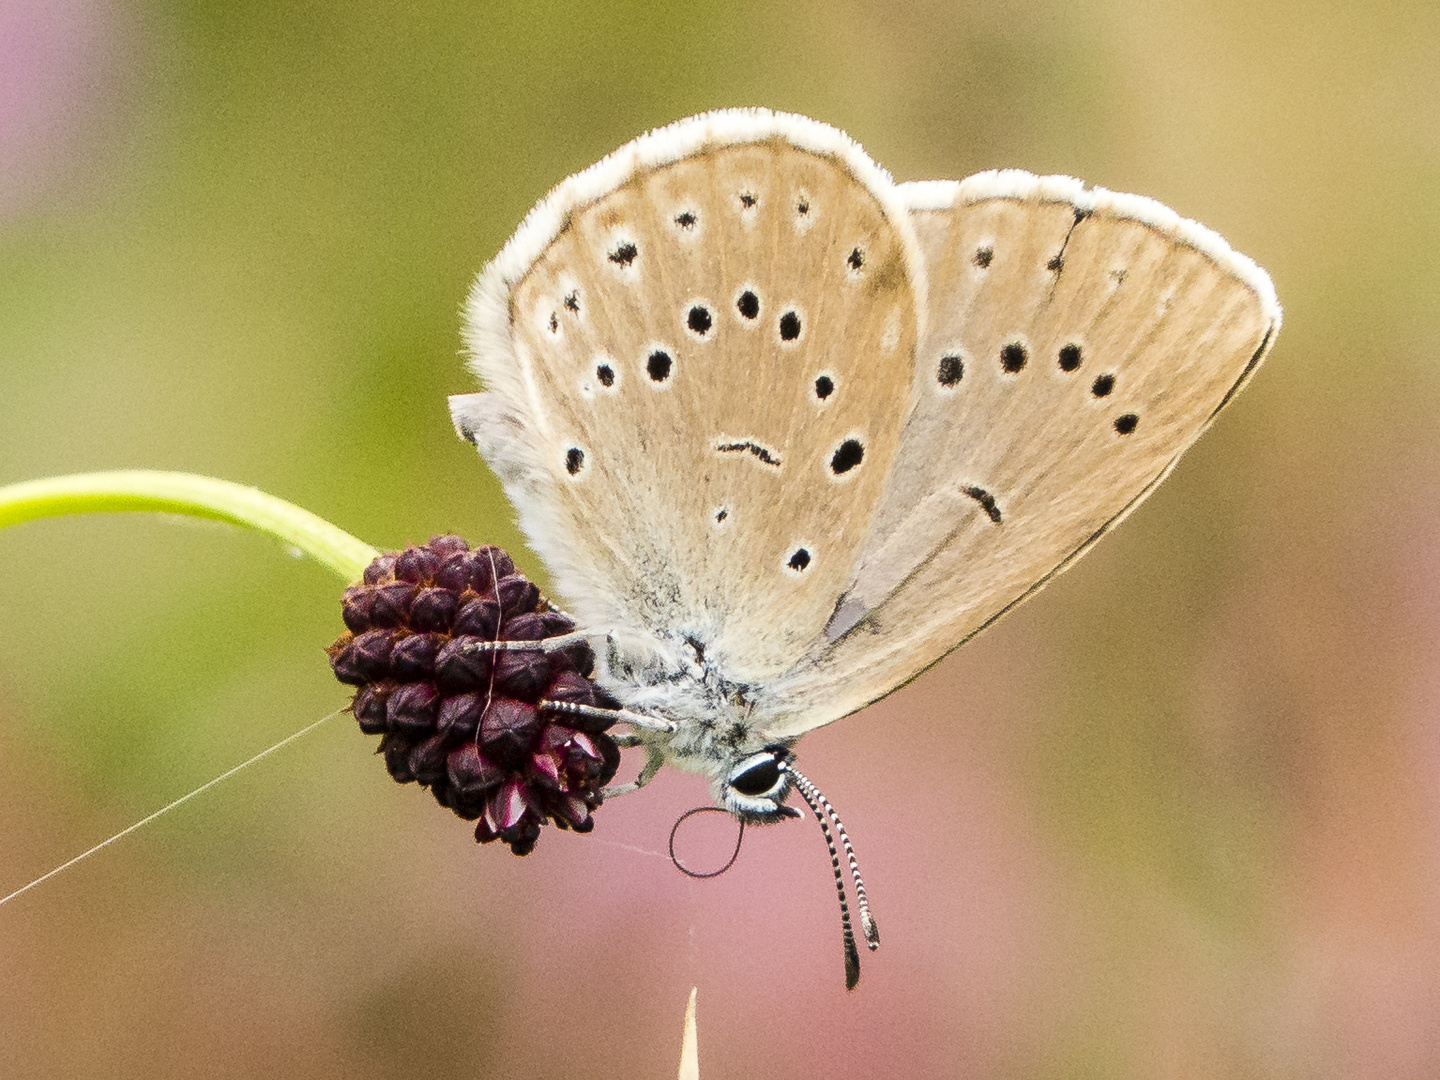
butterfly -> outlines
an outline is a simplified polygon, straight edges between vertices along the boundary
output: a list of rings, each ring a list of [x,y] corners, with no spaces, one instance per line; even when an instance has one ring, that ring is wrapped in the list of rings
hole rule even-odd
[[[583,637],[598,642],[595,681],[616,701],[647,761],[631,791],[667,764],[707,776],[716,805],[753,824],[796,815],[785,799],[797,788],[821,822],[835,822],[855,877],[864,936],[878,944],[848,840],[825,799],[793,765],[798,738],[890,694],[1034,593],[1135,508],[1252,375],[1273,343],[1282,317],[1269,276],[1213,232],[1151,200],[1009,169],[961,180],[896,184],[852,139],[822,122],[756,108],[709,112],[648,133],[565,181],[536,206],[475,284],[466,309],[469,365],[485,389],[450,398],[455,426],[496,472]],[[847,971],[854,950],[846,911]]]

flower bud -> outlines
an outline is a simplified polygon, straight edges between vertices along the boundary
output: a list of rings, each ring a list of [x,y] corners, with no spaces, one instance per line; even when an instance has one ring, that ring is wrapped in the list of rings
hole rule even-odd
[[[436,722],[436,731],[447,736],[452,744],[462,740],[473,740],[484,708],[486,694],[477,690],[445,698],[440,707]]]
[[[484,593],[492,587],[495,582],[515,573],[515,567],[512,559],[502,548],[486,545],[475,549],[472,555],[475,571],[470,586],[478,593]]]
[[[442,560],[451,555],[468,553],[470,547],[463,538],[450,534],[439,534],[432,537],[427,545],[430,551]]]
[[[487,757],[506,768],[515,769],[522,767],[533,740],[540,727],[540,718],[534,706],[506,698],[496,698],[481,718],[479,737],[482,749]]]
[[[352,705],[352,711],[362,731],[369,735],[383,734],[387,728],[387,699],[389,691],[384,684],[367,684],[357,693]]]
[[[445,589],[455,594],[458,598],[470,585],[472,573],[472,558],[468,552],[458,552],[444,556],[434,579],[436,587]]]
[[[419,590],[411,603],[409,614],[409,626],[417,632],[441,632],[448,631],[459,607],[458,597],[449,590],[431,587]]]
[[[385,553],[378,557],[369,564],[364,572],[363,578],[364,584],[373,585],[393,579],[394,568],[397,557],[395,553]]]
[[[415,745],[410,754],[408,764],[410,770],[418,783],[425,785],[430,785],[443,780],[448,782],[447,769],[448,752],[444,736],[434,735]]]
[[[392,647],[392,633],[387,630],[372,630],[360,635],[349,642],[331,660],[332,668],[337,678],[342,682],[358,685],[380,680],[388,674],[388,661]]]
[[[520,574],[512,574],[496,582],[495,590],[506,618],[523,613],[533,612],[539,602],[539,589],[531,582]]]
[[[494,674],[496,691],[508,697],[529,701],[538,700],[541,692],[551,680],[552,672],[546,653],[537,650],[505,651],[494,654]]]
[[[390,695],[387,704],[387,721],[390,728],[412,738],[422,737],[434,731],[440,699],[433,686],[428,683],[406,683]]]
[[[395,628],[405,625],[415,590],[412,585],[400,581],[375,587],[369,613],[372,624],[377,627]]]
[[[498,640],[501,631],[502,621],[500,608],[493,598],[480,596],[465,604],[454,617],[453,632],[457,635],[472,636],[489,641]]]
[[[375,595],[373,587],[357,586],[346,590],[342,598],[342,617],[348,629],[357,634],[363,633],[374,626],[371,616]]]
[[[447,694],[487,688],[491,671],[491,653],[474,649],[475,645],[482,643],[482,639],[471,637],[457,637],[444,644],[437,654],[435,664],[435,678],[437,686]]]
[[[395,580],[416,584],[432,579],[440,564],[440,558],[433,552],[428,549],[411,545],[398,555],[395,565]]]
[[[422,633],[402,638],[393,645],[389,660],[389,671],[392,678],[402,682],[429,680],[433,678],[437,654],[442,646],[448,639],[440,634]]]
[[[450,752],[447,761],[448,778],[457,792],[467,797],[491,790],[506,778],[506,772],[483,756],[475,742],[467,742]]]

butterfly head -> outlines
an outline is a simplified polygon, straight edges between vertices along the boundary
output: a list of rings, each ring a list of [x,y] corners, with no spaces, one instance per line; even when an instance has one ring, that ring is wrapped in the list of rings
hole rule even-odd
[[[718,783],[718,800],[732,815],[748,824],[765,824],[800,816],[800,811],[784,804],[792,789],[792,777],[788,767],[793,755],[784,745],[774,744],[738,759],[720,777]]]

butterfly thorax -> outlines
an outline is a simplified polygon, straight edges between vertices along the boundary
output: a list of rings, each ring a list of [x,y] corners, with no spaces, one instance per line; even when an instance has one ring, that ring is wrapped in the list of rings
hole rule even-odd
[[[692,636],[673,641],[634,631],[612,634],[595,672],[595,681],[627,708],[675,724],[674,732],[638,732],[642,743],[662,755],[668,764],[706,776],[715,788],[717,801],[724,803],[721,788],[738,764],[770,747],[789,746],[794,740],[777,740],[765,732],[762,688],[729,675],[723,664],[707,653],[704,641]]]

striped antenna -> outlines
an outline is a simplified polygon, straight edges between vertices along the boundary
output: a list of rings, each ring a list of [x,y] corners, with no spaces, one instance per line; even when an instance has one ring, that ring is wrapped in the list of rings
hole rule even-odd
[[[797,788],[811,809],[821,827],[831,856],[841,911],[847,990],[852,990],[858,983],[860,973],[859,958],[852,926],[839,856],[830,828],[832,820],[841,841],[855,886],[857,906],[862,931],[871,950],[877,949],[879,944],[878,927],[872,915],[852,845],[837,812],[815,785],[789,763],[782,762],[780,767],[794,778]]]
[[[849,868],[854,884],[860,925],[869,949],[874,952],[880,944],[878,926],[871,912],[867,895],[854,850],[839,815],[823,794],[807,779],[791,768],[790,772],[810,788],[816,799],[825,810],[833,823],[847,857]]]

